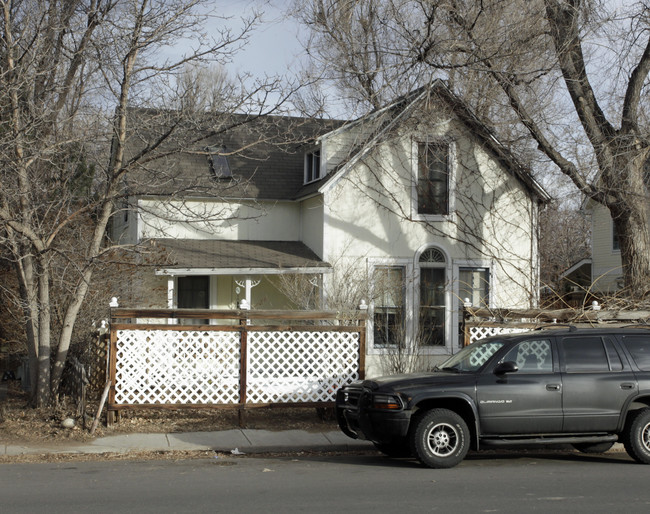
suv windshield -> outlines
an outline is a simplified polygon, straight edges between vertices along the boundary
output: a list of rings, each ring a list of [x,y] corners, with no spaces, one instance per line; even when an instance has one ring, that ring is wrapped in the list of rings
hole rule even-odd
[[[476,371],[505,344],[503,341],[495,340],[489,340],[491,341],[479,342],[466,347],[443,363],[438,368],[444,371],[471,372]]]

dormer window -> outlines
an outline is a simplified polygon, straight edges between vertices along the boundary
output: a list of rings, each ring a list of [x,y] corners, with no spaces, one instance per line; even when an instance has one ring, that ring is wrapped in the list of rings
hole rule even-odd
[[[208,160],[211,172],[213,177],[219,179],[232,178],[232,173],[228,159],[228,152],[224,145],[217,147],[205,147],[208,154]]]
[[[320,179],[320,167],[321,163],[320,156],[320,149],[309,152],[305,154],[305,183],[307,183]]]

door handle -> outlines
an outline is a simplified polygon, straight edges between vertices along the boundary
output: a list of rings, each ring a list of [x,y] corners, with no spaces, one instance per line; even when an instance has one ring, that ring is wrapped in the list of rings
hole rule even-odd
[[[625,382],[627,383],[621,383],[620,385],[621,389],[626,390],[630,390],[635,388],[635,384],[633,383]]]
[[[561,385],[559,384],[548,384],[547,383],[546,388],[548,391],[559,391],[561,387]]]

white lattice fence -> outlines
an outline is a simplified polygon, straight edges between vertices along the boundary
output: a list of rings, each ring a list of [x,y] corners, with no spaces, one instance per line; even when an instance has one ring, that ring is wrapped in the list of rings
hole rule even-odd
[[[484,338],[496,335],[505,334],[520,333],[529,331],[529,328],[502,327],[488,326],[469,326],[470,336],[470,344]]]
[[[317,331],[262,331],[249,333],[248,350],[247,403],[264,403],[325,402],[335,400],[335,389],[358,378],[359,346],[359,334],[347,332]]]
[[[237,403],[239,399],[240,337],[238,332],[217,331],[164,330],[117,330],[115,385],[115,404],[214,404]]]
[[[115,356],[114,405],[184,404],[203,405],[240,404],[241,330],[171,330],[138,328],[116,330]],[[343,331],[255,330],[247,333],[246,360],[246,404],[324,402],[334,401],[336,388],[359,377],[360,333]]]

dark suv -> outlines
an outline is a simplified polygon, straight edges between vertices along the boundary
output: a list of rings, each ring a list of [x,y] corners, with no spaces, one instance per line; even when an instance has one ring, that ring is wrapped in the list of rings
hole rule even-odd
[[[356,382],[339,389],[336,400],[337,420],[342,431],[350,437],[372,441],[379,450],[390,456],[413,456],[431,468],[449,468],[461,462],[470,448],[522,445],[572,444],[578,450],[591,453],[605,452],[617,441],[622,441],[629,455],[639,462],[650,464],[650,330],[641,328],[579,329],[570,327],[488,338],[464,348],[432,372],[384,377]]]

